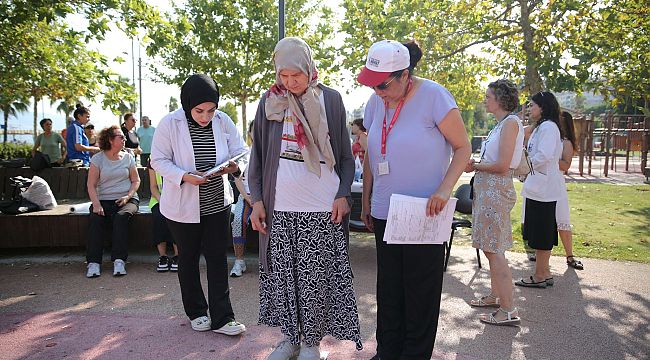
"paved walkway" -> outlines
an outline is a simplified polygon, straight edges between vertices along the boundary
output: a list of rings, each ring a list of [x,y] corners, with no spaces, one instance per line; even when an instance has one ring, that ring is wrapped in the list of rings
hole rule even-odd
[[[82,253],[70,253],[42,256],[0,258],[0,352],[4,359],[264,359],[281,336],[279,330],[256,325],[258,303],[256,257],[246,259],[250,270],[241,278],[231,279],[231,297],[237,318],[249,327],[244,336],[233,338],[212,333],[199,333],[192,331],[183,313],[176,274],[154,272],[155,255],[145,254],[131,256],[127,267],[128,275],[120,278],[111,277],[109,264],[105,262],[102,277],[86,280]],[[650,265],[587,259],[584,272],[567,269],[563,258],[551,258],[551,264],[556,286],[546,289],[515,288],[515,300],[523,318],[521,327],[490,327],[477,322],[480,311],[469,306],[468,300],[487,291],[489,277],[487,269],[477,269],[474,249],[457,245],[453,248],[448,271],[445,275],[440,321],[433,359],[647,359],[650,355]],[[330,352],[330,359],[368,359],[375,354],[375,245],[366,234],[356,234],[350,246],[364,347],[362,352],[355,351],[353,343],[326,338],[322,347]],[[532,267],[523,254],[508,253],[515,278],[529,275]]]

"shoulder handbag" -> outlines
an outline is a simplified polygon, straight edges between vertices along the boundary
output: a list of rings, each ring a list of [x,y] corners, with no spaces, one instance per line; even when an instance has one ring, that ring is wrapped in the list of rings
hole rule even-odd
[[[533,172],[533,168],[532,163],[529,158],[527,149],[524,147],[522,147],[522,153],[520,161],[517,167],[513,168],[512,171],[513,176],[521,177],[526,176],[530,173]]]

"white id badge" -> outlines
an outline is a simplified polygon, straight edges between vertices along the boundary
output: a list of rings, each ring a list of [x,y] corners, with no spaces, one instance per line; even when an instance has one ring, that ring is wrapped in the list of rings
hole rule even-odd
[[[383,162],[378,163],[378,171],[379,175],[385,175],[389,174],[389,166],[387,161],[383,161]]]

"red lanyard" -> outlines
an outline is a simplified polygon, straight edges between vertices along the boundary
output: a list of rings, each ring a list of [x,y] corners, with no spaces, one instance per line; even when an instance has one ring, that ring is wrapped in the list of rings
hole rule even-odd
[[[387,124],[388,102],[384,100],[385,106],[385,112],[383,120],[382,132],[381,153],[383,159],[386,155],[386,140],[388,135],[392,129],[400,113],[405,101],[407,96],[411,89],[412,83],[412,79],[410,79],[404,96],[399,102],[396,108],[390,124],[387,129]]]

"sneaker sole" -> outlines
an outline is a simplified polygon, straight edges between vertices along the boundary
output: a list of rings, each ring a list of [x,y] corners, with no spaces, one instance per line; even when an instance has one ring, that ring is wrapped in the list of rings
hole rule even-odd
[[[192,326],[192,329],[195,331],[201,332],[210,331],[211,329],[209,324],[208,326],[204,328],[200,328]]]
[[[100,276],[100,274],[91,274],[93,275],[88,276],[90,275],[86,275],[87,278],[96,278]]]
[[[245,327],[244,329],[230,330],[232,331],[218,329],[214,330],[212,330],[213,332],[230,336],[234,336],[239,335],[245,332],[246,331]]]
[[[157,268],[157,270],[155,271],[160,272],[166,272],[170,270],[167,268]]]
[[[119,273],[114,273],[113,276],[118,277],[124,276],[128,274],[126,272],[122,273],[121,272]]]

